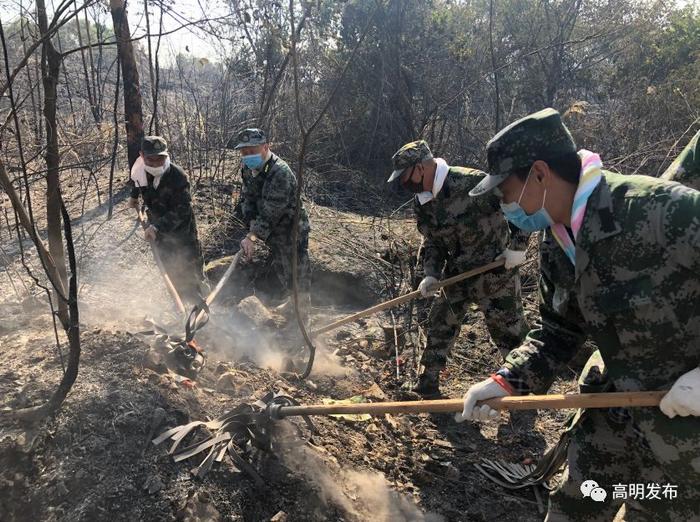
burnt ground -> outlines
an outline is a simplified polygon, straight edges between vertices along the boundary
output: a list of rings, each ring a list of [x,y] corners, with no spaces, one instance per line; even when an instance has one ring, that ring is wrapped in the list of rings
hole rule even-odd
[[[398,379],[392,316],[388,312],[330,332],[318,344],[318,361],[306,382],[281,371],[283,358],[300,345],[293,324],[281,329],[238,313],[235,302],[252,291],[251,274],[257,273],[257,296],[271,304],[275,293],[262,256],[236,274],[209,326],[198,337],[211,355],[194,388],[179,382],[172,372],[160,373],[143,365],[151,338],[137,333],[147,328],[144,319],[149,317],[173,330],[183,323],[173,316],[146,247],[138,234],[122,242],[132,228],[132,217],[118,205],[114,220],[107,222],[100,211],[75,222],[81,266],[82,354],[78,379],[57,417],[33,430],[4,420],[0,426],[0,520],[291,520],[542,520],[533,490],[508,491],[482,477],[472,465],[484,457],[515,462],[534,460],[557,439],[564,412],[505,416],[498,422],[456,424],[450,415],[376,416],[367,420],[315,417],[319,433],[307,441],[284,430],[276,452],[255,455],[254,464],[266,484],[260,487],[226,460],[201,479],[189,473],[199,457],[175,464],[163,446],[154,447],[149,441],[170,426],[218,416],[241,402],[251,402],[268,391],[283,392],[306,404],[360,396],[369,401],[406,399],[402,386],[413,378],[422,340],[414,325],[425,315],[424,306],[404,307],[393,312],[398,331]],[[310,205],[313,228],[310,247],[314,271],[313,325],[318,326],[409,289],[418,241],[410,220],[399,215],[386,219]],[[22,287],[23,271],[7,237],[0,284],[2,299],[0,334],[4,357],[0,370],[0,410],[34,406],[47,398],[60,380],[62,369],[44,296],[30,285]],[[478,312],[470,312],[443,378],[443,395],[460,397],[470,384],[486,377],[501,362]],[[200,228],[211,259],[231,252],[237,232],[222,216],[205,215],[200,206]],[[529,318],[535,313],[532,273],[525,280]],[[555,385],[560,392],[573,390],[573,372]],[[211,263],[210,277],[215,281],[223,263]]]

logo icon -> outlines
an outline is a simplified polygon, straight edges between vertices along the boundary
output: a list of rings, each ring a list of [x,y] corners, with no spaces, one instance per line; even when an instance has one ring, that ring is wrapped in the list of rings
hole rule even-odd
[[[597,482],[593,480],[586,480],[581,484],[580,488],[581,492],[584,497],[590,497],[594,501],[599,502],[603,502],[607,498],[607,494],[606,490],[599,486]]]

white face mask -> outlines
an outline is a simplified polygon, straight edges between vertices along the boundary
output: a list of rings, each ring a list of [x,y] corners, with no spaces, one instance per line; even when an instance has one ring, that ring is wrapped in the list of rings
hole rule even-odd
[[[155,167],[149,166],[144,163],[144,167],[147,172],[155,177],[159,177],[170,168],[170,160],[167,156],[163,165],[159,167]]]

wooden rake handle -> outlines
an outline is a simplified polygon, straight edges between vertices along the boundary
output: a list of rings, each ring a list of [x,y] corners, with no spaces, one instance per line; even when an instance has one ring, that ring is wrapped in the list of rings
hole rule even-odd
[[[208,308],[212,304],[232,274],[236,269],[243,251],[239,250],[234,256],[226,271],[214,288],[205,299],[205,302]],[[195,320],[195,324],[201,321],[205,315],[205,311],[201,310],[198,314]]]
[[[642,391],[634,392],[591,393],[586,394],[510,396],[479,402],[500,410],[563,409],[629,407],[656,407],[667,391]],[[300,406],[282,406],[276,409],[274,415],[279,418],[303,415],[360,414],[450,413],[463,412],[463,399],[444,399],[438,400],[346,404],[331,404]]]
[[[167,273],[155,243],[149,240],[149,244],[159,271],[163,279],[164,283],[176,306],[180,314],[184,315],[186,312],[184,305],[175,287]],[[137,214],[137,218],[143,229],[145,230],[148,226],[146,219],[143,212],[137,208],[136,210]]]
[[[409,293],[371,307],[340,319],[310,332],[313,337],[333,330],[339,327],[376,313],[399,305],[417,298],[421,297],[420,289]],[[476,276],[504,265],[505,259],[499,259],[480,267],[476,268],[455,276],[439,281],[435,288],[437,290]]]

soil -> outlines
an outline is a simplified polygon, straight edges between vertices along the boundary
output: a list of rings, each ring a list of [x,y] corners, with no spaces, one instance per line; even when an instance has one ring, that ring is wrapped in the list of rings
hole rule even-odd
[[[290,354],[302,369],[307,355],[298,358],[300,338],[293,322],[282,327],[276,318],[258,322],[247,316],[236,303],[253,292],[266,306],[274,305],[274,274],[266,273],[264,251],[235,276],[197,340],[208,350],[208,362],[194,385],[151,363],[147,318],[180,336],[185,324],[174,315],[140,232],[122,242],[133,228],[133,219],[120,202],[110,222],[99,208],[74,223],[80,258],[82,352],[79,377],[57,416],[35,428],[4,420],[0,426],[0,521],[204,520],[416,520],[535,521],[544,518],[532,489],[508,491],[487,480],[473,466],[483,458],[528,463],[557,441],[564,412],[515,415],[484,423],[455,423],[450,414],[380,415],[362,420],[328,417],[313,418],[319,434],[289,430],[290,421],[280,422],[274,452],[254,454],[251,461],[266,483],[261,487],[226,458],[201,479],[189,472],[203,456],[175,464],[164,446],[154,447],[150,441],[170,426],[217,417],[240,403],[251,403],[269,391],[281,392],[307,404],[360,396],[369,401],[407,399],[406,385],[414,379],[419,335],[402,335],[425,311],[425,305],[408,306],[342,327],[318,340],[315,368],[307,381],[285,371]],[[312,222],[310,249],[314,275],[312,328],[411,289],[417,276],[412,272],[419,243],[412,221],[403,213],[389,219],[309,205]],[[0,413],[44,402],[60,380],[63,370],[45,297],[29,283],[26,291],[19,281],[26,276],[11,238],[3,237],[8,258],[3,261],[0,336],[5,360],[0,367]],[[498,367],[501,358],[488,336],[482,317],[475,310],[469,314],[442,380],[444,396],[457,397]],[[203,205],[197,207],[203,243],[209,242],[208,262],[233,252],[237,231],[225,217],[208,215]],[[573,372],[556,383],[554,391],[573,391]],[[531,280],[526,306],[531,320],[536,310]],[[214,282],[227,263],[212,263],[209,275]],[[398,325],[399,347],[395,347],[392,320]]]

